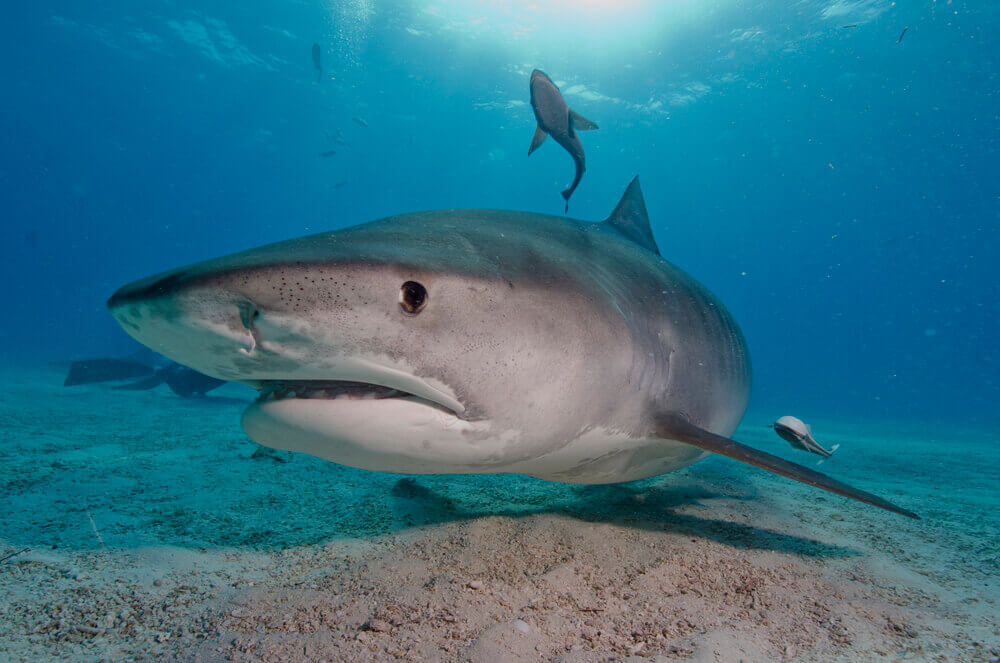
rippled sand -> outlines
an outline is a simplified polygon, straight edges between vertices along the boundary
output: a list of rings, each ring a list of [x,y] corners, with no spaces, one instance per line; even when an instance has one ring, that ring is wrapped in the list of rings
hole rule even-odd
[[[820,470],[881,494],[924,516],[915,522],[716,458],[666,477],[620,486],[580,487],[507,476],[415,477],[369,473],[286,453],[259,453],[237,424],[250,392],[229,385],[206,399],[182,400],[165,391],[125,392],[102,386],[63,388],[59,367],[0,368],[0,559],[0,658],[7,660],[288,660],[597,661],[648,658],[663,660],[994,660],[1000,657],[1000,586],[998,433],[811,420],[814,430],[842,447]],[[763,426],[769,419],[751,412],[737,438],[801,462],[815,463],[814,457],[790,449]]]

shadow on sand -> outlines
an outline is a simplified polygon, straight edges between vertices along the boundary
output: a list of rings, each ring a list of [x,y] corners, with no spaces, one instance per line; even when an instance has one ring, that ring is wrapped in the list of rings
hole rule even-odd
[[[546,513],[554,513],[589,523],[607,523],[653,531],[667,531],[711,540],[739,549],[761,549],[813,557],[843,557],[861,554],[856,550],[730,521],[699,517],[677,511],[680,506],[700,505],[701,500],[723,498],[751,501],[751,497],[735,497],[718,494],[696,486],[679,486],[651,489],[643,485],[648,482],[593,486],[563,486],[574,498],[561,500],[554,509],[542,506],[514,509],[507,508],[486,512],[471,512],[458,509],[448,497],[421,484],[413,478],[402,478],[393,487],[392,496],[408,502],[398,512],[403,524],[417,527],[447,521],[492,516],[519,518]]]
[[[145,527],[156,532],[161,544],[198,547],[229,546],[268,549],[323,543],[343,537],[371,538],[439,524],[494,516],[522,519],[544,514],[556,514],[585,523],[603,523],[707,539],[738,549],[767,550],[810,557],[845,557],[861,554],[856,550],[798,536],[713,517],[693,515],[691,507],[715,511],[702,501],[720,498],[753,501],[752,497],[730,497],[695,486],[651,486],[652,480],[619,485],[581,486],[549,483],[525,477],[488,475],[476,477],[402,477],[370,473],[363,492],[356,487],[344,497],[317,498],[316,488],[301,483],[293,490],[274,491],[267,499],[247,504],[239,516],[228,511],[225,518],[189,509],[178,509],[145,523]]]
[[[97,541],[93,531],[99,529],[108,548],[155,546],[247,548],[266,550],[322,543],[339,538],[371,538],[426,526],[494,516],[522,519],[544,514],[555,514],[585,523],[603,523],[707,539],[738,549],[769,550],[812,557],[841,557],[861,554],[856,550],[742,523],[716,515],[726,510],[725,503],[707,504],[710,499],[752,503],[755,497],[723,495],[695,485],[664,485],[662,478],[596,487],[552,483],[517,475],[433,476],[407,477],[351,469],[304,456],[254,455],[256,446],[234,441],[195,462],[178,450],[169,462],[159,455],[124,456],[118,465],[96,458],[86,462],[33,464],[30,472],[4,487],[8,507],[21,502],[23,518],[0,523],[0,537],[11,547],[93,549]],[[727,485],[740,477],[720,465],[718,473],[704,472],[705,483],[720,479]],[[703,480],[697,476],[676,475],[674,480],[688,484]],[[204,405],[231,398],[201,397]]]

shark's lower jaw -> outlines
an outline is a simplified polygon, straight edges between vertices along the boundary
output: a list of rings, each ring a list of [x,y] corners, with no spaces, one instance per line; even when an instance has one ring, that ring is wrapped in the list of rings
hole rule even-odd
[[[242,417],[242,427],[249,437],[265,446],[302,453],[359,469],[406,474],[461,474],[491,472],[517,472],[555,481],[578,483],[608,483],[645,478],[686,466],[704,456],[703,451],[689,445],[654,439],[634,439],[613,431],[594,429],[542,456],[525,455],[519,447],[525,432],[501,427],[489,420],[466,420],[442,405],[398,390],[361,382],[306,380],[277,380],[260,383],[261,396],[247,408]]]
[[[401,390],[363,382],[318,380],[268,380],[256,384],[261,394],[244,412],[241,423],[248,436],[265,446],[308,454],[345,465],[370,470],[406,473],[429,473],[473,471],[482,460],[483,451],[468,435],[482,430],[486,422],[465,420],[445,405]]]

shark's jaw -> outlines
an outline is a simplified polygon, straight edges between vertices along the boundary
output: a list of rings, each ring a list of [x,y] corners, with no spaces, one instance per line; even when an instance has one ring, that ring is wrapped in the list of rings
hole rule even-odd
[[[265,446],[306,453],[346,465],[384,471],[431,472],[462,456],[470,467],[481,457],[482,449],[472,449],[462,431],[482,430],[487,421],[469,422],[467,408],[452,386],[425,374],[402,354],[360,347],[358,342],[340,342],[337,325],[326,320],[279,311],[261,311],[244,297],[233,296],[223,288],[191,287],[146,296],[144,292],[132,294],[137,286],[127,286],[108,303],[113,315],[136,340],[176,361],[214,377],[244,384],[259,391],[258,399],[248,407],[242,418],[243,429],[251,438]]]
[[[486,421],[471,422],[466,419],[467,409],[451,387],[435,379],[417,375],[406,363],[383,356],[351,356],[342,348],[327,348],[329,355],[316,348],[262,340],[252,350],[236,349],[241,357],[225,377],[258,390],[258,397],[243,413],[241,425],[250,438],[268,447],[304,453],[353,467],[385,471],[430,473],[463,455],[462,447],[469,453],[468,464],[474,466],[481,451],[470,448],[464,433],[484,428]]]
[[[464,407],[449,393],[442,389],[434,387],[410,375],[409,385],[416,385],[422,396],[375,382],[366,382],[332,379],[289,380],[277,379],[247,381],[243,382],[259,391],[255,403],[262,406],[287,400],[341,401],[345,403],[363,401],[387,401],[395,399],[404,399],[413,403],[437,410],[443,415],[458,419]]]
[[[431,400],[401,390],[367,382],[318,380],[269,380],[256,384],[261,394],[243,413],[241,424],[248,436],[264,446],[308,454],[349,466],[365,469],[404,473],[438,473],[444,466],[460,472],[465,467],[474,468],[481,460],[482,449],[471,443],[476,434],[487,430],[488,421],[467,421],[440,400]]]

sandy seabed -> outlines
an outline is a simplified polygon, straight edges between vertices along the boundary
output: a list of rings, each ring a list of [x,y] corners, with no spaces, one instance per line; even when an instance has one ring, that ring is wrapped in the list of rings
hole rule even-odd
[[[205,399],[183,400],[166,391],[128,392],[101,386],[63,388],[61,368],[33,366],[0,368],[0,660],[406,661],[993,661],[1000,660],[1000,465],[1000,433],[927,426],[858,425],[836,420],[810,422],[823,442],[842,446],[820,469],[921,513],[923,520],[913,521],[717,458],[657,479],[612,486],[569,486],[517,476],[404,476],[364,472],[284,451],[264,453],[241,433],[238,421],[251,392],[229,385]],[[736,438],[811,466],[817,458],[790,450],[751,412]]]

